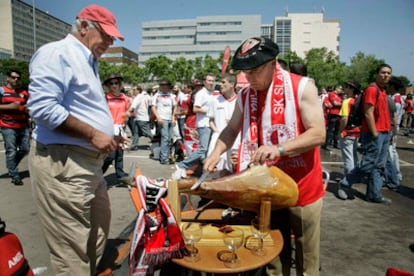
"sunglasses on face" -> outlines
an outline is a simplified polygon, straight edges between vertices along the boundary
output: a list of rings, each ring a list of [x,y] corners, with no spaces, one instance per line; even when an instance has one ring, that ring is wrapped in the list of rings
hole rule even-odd
[[[109,82],[109,85],[119,85],[119,82]]]
[[[11,76],[9,77],[15,80],[18,80],[22,77],[18,76]]]

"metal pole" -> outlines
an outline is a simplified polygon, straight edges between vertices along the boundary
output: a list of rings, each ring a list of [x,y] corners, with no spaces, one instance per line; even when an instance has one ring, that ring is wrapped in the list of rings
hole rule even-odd
[[[34,53],[35,52],[37,48],[36,41],[36,14],[35,16],[36,11],[35,4],[35,0],[32,0],[33,14],[33,46],[34,48],[33,55]]]

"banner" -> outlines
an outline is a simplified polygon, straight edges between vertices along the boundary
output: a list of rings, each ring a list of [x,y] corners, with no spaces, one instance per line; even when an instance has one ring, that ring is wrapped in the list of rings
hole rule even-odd
[[[223,77],[225,73],[227,68],[230,57],[231,52],[230,47],[227,46],[224,51],[222,65],[222,71],[221,73]]]

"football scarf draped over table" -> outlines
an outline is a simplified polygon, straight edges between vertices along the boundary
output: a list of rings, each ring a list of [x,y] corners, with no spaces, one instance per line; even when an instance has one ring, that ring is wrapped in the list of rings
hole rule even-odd
[[[139,199],[142,204],[142,208],[139,212],[133,236],[133,239],[130,251],[130,275],[136,276],[147,275],[152,275],[155,268],[167,262],[172,258],[182,258],[186,251],[184,243],[179,227],[171,210],[164,198],[167,192],[166,180],[153,180],[143,176],[137,176],[136,181]]]

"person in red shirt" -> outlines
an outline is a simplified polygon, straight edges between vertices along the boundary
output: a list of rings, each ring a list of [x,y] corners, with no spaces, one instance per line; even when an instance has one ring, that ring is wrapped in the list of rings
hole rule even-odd
[[[351,187],[352,184],[361,182],[362,177],[368,176],[368,185],[366,199],[368,202],[391,204],[391,200],[382,196],[381,190],[383,185],[383,178],[390,140],[391,123],[387,96],[385,88],[391,77],[392,69],[390,65],[386,64],[382,64],[377,69],[375,82],[366,88],[362,96],[364,115],[361,130],[362,149],[364,153],[359,168],[355,168],[341,180],[338,192],[338,197],[342,199],[353,199]]]
[[[347,81],[344,91],[348,98],[343,101],[342,107],[339,114],[341,117],[338,133],[339,133],[339,140],[341,151],[342,156],[344,163],[344,175],[350,172],[356,167],[358,167],[358,140],[360,136],[360,126],[347,126],[349,114],[352,106],[357,98],[360,94],[360,84],[355,81]]]
[[[237,50],[233,57],[231,69],[243,71],[250,85],[238,93],[238,97],[234,112],[228,124],[222,131],[212,152],[204,162],[204,171],[213,172],[221,158],[221,154],[229,150],[240,132],[240,145],[238,151],[238,159],[237,172],[245,169],[251,164],[258,165],[277,166],[297,182],[299,193],[297,206],[280,210],[272,213],[272,225],[281,230],[284,240],[284,245],[279,259],[275,260],[267,267],[269,274],[281,275],[282,271],[275,271],[282,267],[283,275],[288,275],[292,264],[291,255],[291,233],[295,234],[296,252],[295,264],[297,275],[319,275],[320,221],[324,191],[322,181],[322,170],[319,146],[325,142],[325,129],[322,109],[313,80],[286,71],[281,68],[276,59],[280,47],[272,41],[263,37],[254,37],[246,40]]]
[[[341,85],[337,85],[334,91],[330,92],[329,93],[327,98],[331,106],[328,111],[327,130],[326,137],[326,141],[322,148],[326,150],[328,146],[332,146],[338,149],[338,131],[340,118],[339,113],[342,105],[342,101],[341,94],[343,94],[343,88]]]
[[[412,128],[413,114],[412,114],[414,110],[414,103],[413,96],[412,94],[408,94],[405,101],[404,106],[404,114],[403,127],[407,128],[406,129],[405,136],[408,136],[410,133]]]
[[[19,71],[12,69],[7,74],[7,85],[0,87],[0,125],[3,138],[6,156],[6,164],[11,181],[15,185],[23,185],[18,169],[18,166],[24,156],[28,154],[30,146],[29,145],[29,117],[26,105],[29,95],[27,91],[20,88],[18,83],[21,77],[21,73]]]
[[[115,136],[127,137],[125,131],[126,123],[128,119],[129,115],[128,111],[130,103],[128,96],[121,92],[123,78],[116,75],[112,74],[102,83],[109,89],[105,96],[113,119]],[[114,160],[115,162],[115,174],[118,180],[123,183],[126,182],[128,183],[129,179],[128,174],[124,172],[123,167],[123,148],[117,148],[114,152],[110,153],[105,159],[102,168],[103,173],[105,173]]]

